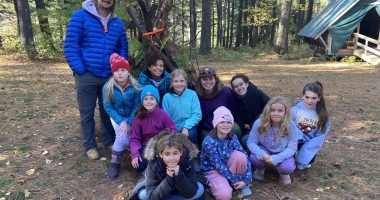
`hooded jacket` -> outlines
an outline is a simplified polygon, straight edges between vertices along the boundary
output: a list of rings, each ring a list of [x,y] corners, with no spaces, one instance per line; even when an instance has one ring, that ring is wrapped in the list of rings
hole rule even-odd
[[[170,74],[165,70],[164,70],[162,75],[161,76],[161,80],[160,84],[157,85],[155,84],[156,82],[153,78],[150,71],[147,69],[139,74],[138,81],[141,85],[145,86],[146,85],[152,85],[158,89],[160,96],[161,99],[163,99],[163,96],[169,91],[170,85]],[[160,108],[162,104],[162,100],[160,103]]]
[[[298,139],[303,141],[304,145],[299,150],[296,156],[296,161],[300,164],[305,165],[309,164],[311,160],[322,147],[325,137],[329,131],[331,125],[330,120],[327,122],[325,130],[323,132],[318,125],[318,116],[315,108],[309,110],[303,100],[297,100],[295,106],[291,110],[291,120],[296,124],[298,132]]]
[[[132,85],[129,85],[125,91],[123,96],[122,92],[115,86],[114,87],[114,100],[106,101],[105,98],[106,89],[108,85],[109,84],[105,84],[103,87],[103,104],[104,108],[109,116],[118,124],[119,124],[125,119],[123,118],[128,118],[127,124],[131,125],[135,115],[135,113],[137,109],[140,105],[141,103],[140,98],[140,94],[136,92],[135,91]]]
[[[182,132],[183,128],[190,129],[197,125],[200,120],[202,116],[199,100],[196,93],[191,90],[186,88],[181,95],[176,94],[171,87],[169,93],[165,94],[163,100],[162,107],[171,117],[176,125],[179,132]]]
[[[110,16],[106,19],[100,17],[97,12],[94,5],[91,0],[87,0],[82,5],[83,8],[73,13],[68,24],[64,45],[64,51],[66,59],[70,67],[75,74],[83,75],[85,72],[89,72],[94,75],[100,77],[108,77],[112,74],[109,59],[112,53],[116,53],[128,59],[128,43],[125,30],[124,25],[121,19],[115,16]],[[102,21],[106,21],[106,25],[107,29],[105,31]]]
[[[193,197],[196,193],[198,189],[197,180],[197,176],[195,172],[194,166],[193,159],[196,158],[199,151],[195,145],[181,134],[183,138],[183,150],[181,158],[178,164],[180,168],[178,175],[174,175],[173,177],[167,176],[166,169],[166,165],[156,152],[156,145],[159,137],[152,138],[148,143],[144,151],[144,157],[149,161],[148,165],[146,169],[146,175],[145,184],[147,192],[148,199],[153,200],[157,200],[166,199],[170,195],[176,192],[178,192],[182,197],[187,199]]]
[[[241,130],[245,130],[244,124],[249,124],[250,129],[252,129],[253,124],[262,112],[265,106],[270,99],[270,97],[264,93],[264,92],[257,88],[253,83],[249,82],[246,94],[242,98],[241,96],[236,94],[233,90],[235,103],[236,106],[235,121],[239,126]]]
[[[144,146],[145,146],[150,139],[165,129],[173,132],[177,132],[176,126],[168,114],[163,110],[157,107],[151,112],[146,114],[146,116],[142,119],[138,118],[134,118],[132,123],[132,127],[130,140],[131,160],[137,157],[141,157],[139,150]]]

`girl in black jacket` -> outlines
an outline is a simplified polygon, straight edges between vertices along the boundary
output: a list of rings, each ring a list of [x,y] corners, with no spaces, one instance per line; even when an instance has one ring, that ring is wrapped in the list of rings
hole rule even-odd
[[[193,159],[196,158],[199,151],[195,145],[186,137],[180,133],[173,133],[165,131],[154,137],[148,142],[144,152],[144,156],[149,162],[146,171],[145,188],[139,190],[138,195],[140,199],[158,200],[167,199],[197,199],[203,197],[204,189],[203,185],[199,182],[197,182],[197,176],[194,168]]]

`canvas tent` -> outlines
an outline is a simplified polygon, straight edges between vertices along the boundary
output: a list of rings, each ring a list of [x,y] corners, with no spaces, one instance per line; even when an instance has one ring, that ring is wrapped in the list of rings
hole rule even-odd
[[[297,35],[302,36],[305,40],[312,48],[324,51],[325,54],[331,55],[337,53],[342,47],[346,43],[347,39],[352,37],[352,33],[356,30],[358,33],[371,35],[369,36],[379,41],[380,13],[380,0],[332,0],[329,4],[310,21]]]

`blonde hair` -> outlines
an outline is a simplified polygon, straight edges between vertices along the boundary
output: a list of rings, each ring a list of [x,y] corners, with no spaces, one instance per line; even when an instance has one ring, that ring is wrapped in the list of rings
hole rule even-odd
[[[117,82],[114,77],[111,77],[109,81],[106,83],[107,85],[105,93],[105,97],[104,101],[109,102],[114,101],[114,86],[121,91],[123,99],[124,97],[124,93],[122,87],[117,84]],[[134,89],[135,92],[140,92],[141,90],[141,88],[137,80],[130,74],[129,73],[128,80],[127,78],[128,83],[132,85]]]
[[[176,76],[182,75],[184,78],[187,84],[188,79],[187,75],[185,71],[181,69],[176,69],[172,71],[170,75],[170,79],[171,85],[173,81]]]
[[[284,105],[285,109],[285,115],[280,125],[280,132],[279,136],[281,137],[285,137],[289,135],[290,127],[289,129],[290,117],[290,107],[287,101],[284,97],[280,96],[276,96],[269,100],[269,101],[264,108],[264,109],[261,115],[260,114],[261,123],[258,128],[259,135],[260,134],[264,136],[267,136],[270,128],[272,127],[271,116],[270,118],[271,106],[274,104],[278,103]]]

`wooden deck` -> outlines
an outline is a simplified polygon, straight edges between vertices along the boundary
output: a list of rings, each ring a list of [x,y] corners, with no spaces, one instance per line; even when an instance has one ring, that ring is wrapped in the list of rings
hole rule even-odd
[[[371,64],[375,65],[380,64],[380,41],[371,38],[357,33],[354,33],[354,39],[353,43],[354,43],[353,51],[353,55],[354,55],[361,58],[365,61]],[[359,38],[364,40],[365,42],[364,44],[359,42]],[[370,47],[369,44],[372,46],[376,46],[374,47]]]

